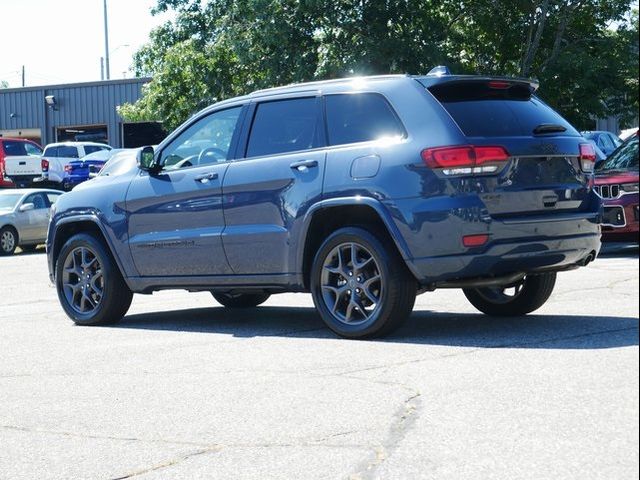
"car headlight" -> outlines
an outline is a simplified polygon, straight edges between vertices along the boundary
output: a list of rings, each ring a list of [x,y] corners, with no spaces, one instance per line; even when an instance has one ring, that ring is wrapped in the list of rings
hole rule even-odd
[[[639,184],[637,183],[630,183],[628,184],[621,184],[620,187],[622,191],[629,193],[635,193],[639,192]]]

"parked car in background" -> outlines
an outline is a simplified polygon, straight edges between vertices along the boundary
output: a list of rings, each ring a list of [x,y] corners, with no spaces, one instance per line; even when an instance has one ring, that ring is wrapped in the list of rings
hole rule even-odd
[[[69,190],[81,183],[97,175],[106,163],[116,154],[123,151],[125,149],[103,149],[89,154],[77,160],[71,161],[65,168],[65,173],[63,179],[63,186],[64,190]]]
[[[64,142],[62,143],[53,143],[46,146],[42,155],[41,164],[41,170],[42,180],[48,184],[57,188],[65,189],[65,177],[70,163],[92,153],[102,150],[111,150],[110,146],[104,144],[91,142]]]
[[[489,315],[518,316],[537,310],[551,296],[558,272],[589,264],[600,250],[600,200],[591,189],[595,159],[593,148],[568,122],[533,94],[539,85],[530,79],[445,75],[411,77],[402,75],[336,80],[271,89],[218,103],[193,116],[158,146],[126,152],[138,156],[138,165],[122,161],[119,175],[101,175],[63,195],[53,209],[47,242],[49,272],[64,311],[78,324],[91,325],[118,321],[127,311],[134,292],[145,293],[171,288],[211,292],[217,301],[226,307],[256,307],[274,293],[291,291],[310,292],[322,320],[337,334],[351,338],[378,336],[392,331],[410,314],[417,294],[440,288],[460,288],[477,309]]]
[[[50,214],[50,208],[63,192],[46,189],[8,189],[0,191],[0,255],[11,255],[19,245],[23,250],[34,250],[37,245],[45,243]]]
[[[35,178],[41,177],[41,165],[40,160],[42,152],[42,148],[36,143],[29,140],[18,138],[8,138],[0,137],[0,187],[26,186],[31,184]]]
[[[593,141],[597,146],[605,155],[605,156],[609,156],[616,148],[622,144],[622,140],[612,133],[607,131],[584,131],[580,133],[586,138]]]
[[[604,207],[604,216],[602,228],[602,234],[603,241],[631,242],[639,243],[639,164],[638,141],[638,134],[637,132],[621,145],[608,159],[596,168],[595,189],[597,194],[603,199]]]
[[[638,127],[632,127],[634,128],[625,129],[620,132],[619,138],[623,141],[627,139],[638,132]]]

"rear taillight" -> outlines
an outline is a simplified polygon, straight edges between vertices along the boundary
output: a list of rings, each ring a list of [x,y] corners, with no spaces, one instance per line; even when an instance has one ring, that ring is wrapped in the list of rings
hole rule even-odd
[[[67,174],[68,173],[72,172],[73,168],[71,165],[66,165],[64,166],[64,170]]]
[[[421,152],[421,156],[425,164],[432,169],[442,169],[442,172],[447,175],[462,175],[476,173],[491,173],[497,171],[500,163],[506,162],[509,158],[509,154],[504,147],[498,146],[456,146],[452,147],[442,147],[425,149]]]
[[[41,159],[41,170],[44,172],[48,172],[49,168],[49,161],[46,159]]]
[[[579,146],[579,156],[582,172],[593,172],[596,160],[596,155],[595,150],[592,144],[588,143],[581,143]]]

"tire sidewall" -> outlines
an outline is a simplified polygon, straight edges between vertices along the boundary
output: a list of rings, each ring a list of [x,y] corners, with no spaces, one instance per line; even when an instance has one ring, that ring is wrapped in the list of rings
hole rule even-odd
[[[351,338],[357,338],[373,336],[385,326],[388,314],[387,310],[389,302],[390,288],[387,280],[391,277],[389,266],[392,260],[382,243],[375,238],[369,231],[360,228],[350,227],[337,230],[327,238],[319,248],[312,265],[310,288],[315,305],[328,327],[339,335]],[[382,294],[379,307],[369,319],[364,323],[356,325],[349,325],[335,318],[325,303],[321,288],[321,278],[322,270],[326,257],[336,246],[347,242],[359,243],[370,252],[377,264],[383,283]]]
[[[102,244],[92,236],[85,234],[80,234],[74,236],[65,243],[61,250],[56,262],[56,270],[55,283],[58,296],[60,302],[67,315],[77,324],[82,325],[91,325],[102,322],[109,302],[118,301],[113,297],[114,277],[115,273],[113,262],[110,256]],[[104,282],[103,296],[97,309],[87,314],[83,314],[75,310],[68,302],[63,290],[62,283],[63,271],[65,262],[69,253],[79,247],[85,247],[90,249],[97,257],[102,267]]]

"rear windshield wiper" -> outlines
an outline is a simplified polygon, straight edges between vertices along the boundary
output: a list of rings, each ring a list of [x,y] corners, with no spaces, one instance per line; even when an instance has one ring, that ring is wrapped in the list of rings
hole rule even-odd
[[[551,124],[546,123],[536,126],[533,130],[533,134],[542,134],[549,133],[562,132],[566,131],[566,127],[556,124]]]

